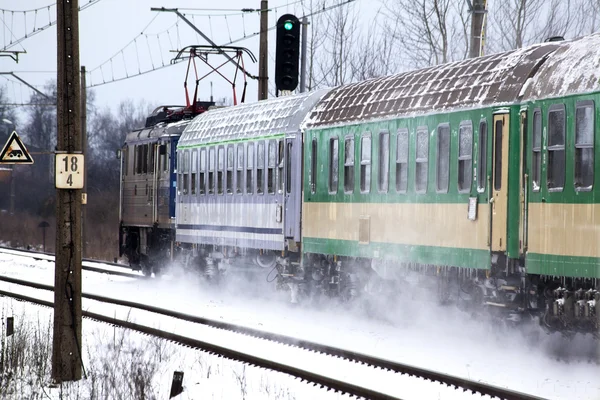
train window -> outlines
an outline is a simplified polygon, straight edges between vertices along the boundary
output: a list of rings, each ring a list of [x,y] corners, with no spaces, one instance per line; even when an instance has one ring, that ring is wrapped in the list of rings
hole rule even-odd
[[[153,171],[150,167],[151,157],[153,154],[152,149],[152,145],[150,144],[145,144],[144,147],[144,164],[143,162],[144,173],[150,173]]]
[[[145,168],[147,159],[147,150],[146,152],[147,145],[140,145],[139,147],[138,145],[139,153],[139,166],[140,174],[142,174],[146,172]]]
[[[160,160],[159,158],[159,169],[162,169],[162,171],[167,172],[168,170],[168,162],[167,147],[167,143],[163,144],[159,147]]]
[[[189,182],[190,160],[190,153],[189,149],[184,151],[183,168],[183,194],[187,196],[189,189]]]
[[[226,190],[227,194],[233,194],[233,179],[234,157],[234,148],[232,144],[227,147],[227,161],[226,184]]]
[[[158,148],[157,173],[162,174],[164,167],[165,160],[166,156],[166,144],[160,144],[159,143]]]
[[[289,195],[291,192],[291,188],[292,182],[291,184],[292,179],[291,175],[292,171],[292,142],[288,142],[287,145],[286,167],[286,191]]]
[[[140,159],[141,167],[140,165],[141,173],[146,173],[147,171],[147,144],[139,146],[140,152]]]
[[[265,146],[264,142],[259,142],[257,148],[257,189],[256,193],[260,195],[264,194],[264,178],[265,156]]]
[[[268,157],[267,180],[267,191],[270,195],[275,193],[275,184],[276,186],[275,177],[275,172],[277,157],[277,149],[275,141],[268,141]]]
[[[576,190],[581,191],[591,190],[593,186],[594,176],[594,136],[595,126],[594,113],[595,109],[593,100],[577,103],[576,110],[575,141],[575,170],[574,183]]]
[[[225,161],[225,149],[221,145],[218,149],[217,181],[217,194],[223,195],[224,186],[223,183],[224,179]]]
[[[385,131],[380,133],[379,138],[379,164],[378,187],[378,191],[381,193],[387,192],[389,188],[389,166],[390,162],[389,158],[390,148],[389,132]]]
[[[444,193],[448,193],[449,184],[450,162],[450,126],[447,124],[440,124],[437,129],[438,136],[437,147],[437,157],[436,180],[436,186],[437,192]]]
[[[278,143],[278,150],[277,175],[278,189],[278,193],[283,193],[283,188],[284,182],[283,184],[284,172],[283,174],[284,168],[284,144],[283,140],[279,140]]]
[[[361,154],[360,177],[360,189],[361,193],[369,193],[371,184],[371,137],[369,133],[361,137]]]
[[[243,182],[244,160],[244,144],[237,144],[237,158],[236,181],[236,194],[243,194]]]
[[[139,173],[141,174],[146,173],[147,152],[146,149],[147,149],[147,145],[140,145],[138,146],[139,156],[139,161],[138,159],[139,167]]]
[[[462,121],[459,127],[459,139],[458,162],[458,192],[467,192],[470,190],[472,181],[472,158],[473,136],[472,121]]]
[[[183,186],[183,172],[182,168],[178,168],[177,171],[177,194],[179,195],[181,194],[181,190]],[[178,166],[182,166],[183,164],[182,160],[183,156],[182,152],[178,151],[177,154],[177,161]]]
[[[428,127],[421,127],[417,129],[416,155],[415,160],[415,191],[418,193],[424,193],[427,191],[428,175],[428,163],[429,141]]]
[[[175,148],[175,154],[174,161],[173,172],[177,172],[178,164],[177,150]]]
[[[344,152],[345,150],[344,159],[344,193],[352,193],[354,190],[354,174],[355,158],[354,141],[354,137],[348,135],[345,139]]]
[[[191,194],[195,196],[197,189],[197,178],[198,156],[198,152],[197,148],[192,150],[191,169]]]
[[[542,131],[542,119],[541,112],[539,109],[534,111],[533,121],[533,125],[532,158],[532,169],[531,173],[532,177],[532,187],[533,191],[540,191],[541,161],[541,153]]]
[[[216,161],[215,148],[210,146],[209,150],[209,154],[208,179],[208,194],[214,194],[215,192],[215,169]]]
[[[155,148],[156,144],[149,144],[148,147],[148,173],[153,174],[154,174],[155,162]]]
[[[311,192],[313,195],[316,191],[317,179],[317,143],[317,139],[313,137],[311,144],[311,164],[310,179],[309,183]]]
[[[400,193],[406,193],[408,184],[408,163],[409,141],[409,134],[407,129],[400,129],[397,134],[396,153],[396,191]]]
[[[329,193],[334,194],[338,192],[339,169],[339,138],[335,137],[330,139],[329,144],[329,181],[328,179]]]
[[[142,168],[143,162],[143,145],[139,145],[135,146],[135,156],[136,174],[141,174],[142,172],[143,166]]]
[[[138,173],[137,170],[137,147],[135,144],[132,148],[133,156],[133,163],[132,174],[134,175]]]
[[[124,176],[128,175],[128,171],[129,151],[129,147],[127,146],[126,145],[123,149],[122,153],[123,153],[122,157],[123,173]]]
[[[503,140],[503,124],[504,124],[502,120],[497,120],[495,123],[495,127],[494,160],[494,172],[493,176],[494,180],[494,190],[499,191],[502,187],[502,172],[503,164],[502,166],[503,150],[502,144]]]
[[[205,150],[204,148],[200,150],[200,156],[199,177],[199,194],[204,195],[206,192],[206,181],[205,183],[206,175],[206,148]]]
[[[485,119],[480,121],[479,129],[478,152],[478,157],[477,176],[477,180],[478,192],[485,192],[486,188],[487,176],[487,122]]]
[[[548,188],[552,191],[559,191],[563,189],[565,181],[565,108],[563,104],[551,106],[548,115],[548,159],[547,182]]]
[[[249,143],[247,146],[246,170],[246,194],[253,194],[253,187],[254,153],[254,143]]]

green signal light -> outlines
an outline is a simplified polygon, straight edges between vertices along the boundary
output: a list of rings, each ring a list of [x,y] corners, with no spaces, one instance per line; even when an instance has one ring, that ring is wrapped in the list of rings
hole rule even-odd
[[[286,21],[284,24],[284,29],[290,31],[288,30],[292,30],[293,26],[293,23],[290,21]]]

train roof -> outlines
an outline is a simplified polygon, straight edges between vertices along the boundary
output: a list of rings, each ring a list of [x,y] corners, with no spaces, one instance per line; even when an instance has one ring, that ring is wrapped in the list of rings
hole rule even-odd
[[[598,90],[600,86],[600,34],[595,34],[564,42],[541,66],[533,78],[528,81],[525,87],[524,94],[524,99],[554,98],[576,93],[584,93]]]
[[[445,64],[341,86],[329,92],[317,106],[306,121],[307,127],[314,127],[345,124],[404,115],[411,115],[435,111],[493,105],[508,104],[518,101],[523,94],[523,86],[550,54],[562,45],[559,41],[534,45],[526,48]]]
[[[156,138],[161,137],[176,136],[180,135],[187,126],[192,121],[191,117],[190,119],[184,119],[174,122],[161,122],[155,125],[139,129],[135,129],[127,134],[125,142],[129,143],[141,141],[145,141]]]
[[[180,146],[193,145],[247,138],[280,134],[292,134],[298,132],[305,117],[319,100],[327,93],[329,88],[317,91],[282,97],[220,109],[211,110],[196,117],[183,133],[179,141]]]

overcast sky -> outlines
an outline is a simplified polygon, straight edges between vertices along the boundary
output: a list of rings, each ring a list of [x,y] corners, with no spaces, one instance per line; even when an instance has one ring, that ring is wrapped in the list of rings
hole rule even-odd
[[[93,4],[80,12],[80,61],[91,73],[87,75],[87,86],[133,75],[168,63],[175,55],[174,51],[190,44],[208,44],[173,13],[150,11],[151,7],[166,7],[179,8],[197,27],[219,45],[257,33],[259,29],[259,13],[240,13],[241,7],[260,9],[260,0],[225,0],[218,2],[183,0],[170,1],[114,0],[92,0]],[[11,43],[56,20],[56,7],[51,0],[0,0],[0,17],[2,21],[0,28],[0,47],[13,51],[27,51],[20,55],[18,64],[8,57],[0,57],[0,72],[13,72],[29,83],[40,88],[56,77],[56,26],[45,29],[15,45]],[[185,100],[183,86],[187,63],[187,62],[136,77],[94,87],[97,105],[112,107],[123,99],[144,100],[150,104],[183,104]],[[232,98],[232,87],[220,76],[214,74],[201,81],[199,99],[209,100],[211,80],[215,99],[225,97]],[[301,2],[293,0],[270,0],[269,27],[273,26],[279,17],[288,12],[301,16]],[[1,75],[0,85],[6,85],[10,100],[20,103],[28,101],[31,90],[10,76]],[[269,31],[269,66],[270,90],[274,89],[274,60],[275,32]],[[247,48],[258,58],[259,37],[254,36],[235,44]],[[257,82],[249,79],[247,101],[257,101]],[[244,64],[251,73],[258,75],[258,62],[254,63],[244,55]],[[200,62],[197,69],[200,77],[210,71],[208,67]],[[237,86],[239,100],[243,87],[243,79],[238,73]],[[213,65],[219,65],[225,59],[221,56],[210,56]],[[231,79],[235,70],[229,66],[223,69],[225,76]],[[194,79],[192,71],[189,83],[193,92]],[[91,0],[79,0],[79,6],[85,6]],[[220,7],[219,11],[207,11],[212,7]],[[21,12],[43,8],[37,12]],[[330,0],[332,5],[340,0]],[[20,11],[14,13],[6,10]]]

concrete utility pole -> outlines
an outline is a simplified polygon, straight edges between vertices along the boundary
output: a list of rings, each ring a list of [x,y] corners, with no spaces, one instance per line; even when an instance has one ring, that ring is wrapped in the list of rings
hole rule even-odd
[[[300,92],[302,93],[306,91],[306,73],[307,67],[306,63],[307,43],[307,34],[308,20],[306,16],[304,16],[301,23],[302,27],[301,36],[301,54],[300,77]]]
[[[268,98],[268,0],[262,0],[261,3],[260,36],[259,53],[259,80],[258,101],[263,100]]]
[[[482,31],[486,10],[485,0],[473,0],[471,8],[472,17],[471,26],[471,39],[469,57],[473,58],[477,57],[481,55],[482,35]],[[470,2],[467,3],[471,6]]]
[[[86,78],[86,70],[85,66],[81,66],[81,122],[82,144],[82,148],[84,157],[87,157],[88,152],[87,151],[87,111]],[[82,204],[82,257],[86,257],[86,231],[87,209],[86,204]],[[87,167],[84,171],[84,185],[82,193],[85,195],[87,194]]]
[[[82,324],[81,303],[81,190],[71,189],[57,189],[57,206],[56,213],[57,223],[55,277],[52,379],[56,382],[80,380],[82,375],[81,350],[81,328]],[[82,148],[80,109],[79,48],[78,0],[58,0],[57,5],[57,153],[80,153]]]

